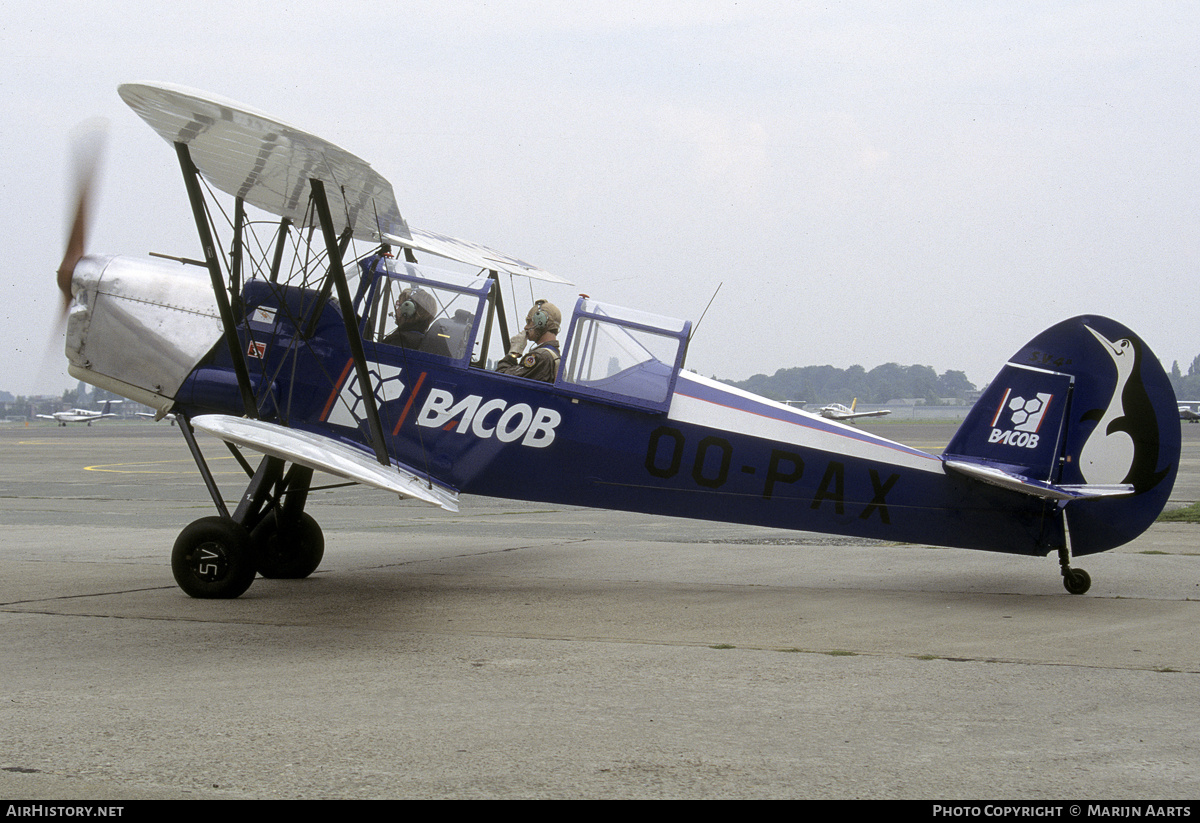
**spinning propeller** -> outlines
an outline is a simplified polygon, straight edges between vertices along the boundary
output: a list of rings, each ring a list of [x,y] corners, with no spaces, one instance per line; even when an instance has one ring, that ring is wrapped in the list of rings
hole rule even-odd
[[[86,236],[94,184],[107,135],[107,121],[103,119],[92,119],[81,124],[74,129],[71,136],[73,173],[72,188],[74,207],[64,255],[57,271],[57,285],[63,296],[59,318],[60,323],[64,320],[72,298],[71,282],[75,267],[86,252]]]
[[[72,280],[75,267],[86,253],[86,234],[94,184],[107,134],[107,120],[98,118],[83,122],[74,128],[71,133],[72,179],[71,192],[74,204],[64,255],[57,271],[57,284],[62,296],[61,306],[51,330],[51,337],[44,350],[38,373],[40,377],[48,377],[52,371],[56,347],[53,341],[61,339],[72,297]]]

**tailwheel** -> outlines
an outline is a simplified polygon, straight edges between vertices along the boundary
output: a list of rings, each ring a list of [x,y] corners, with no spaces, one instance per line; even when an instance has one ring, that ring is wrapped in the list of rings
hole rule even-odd
[[[276,509],[267,514],[251,534],[257,556],[257,570],[264,578],[285,579],[299,579],[308,577],[317,569],[323,557],[324,549],[323,533],[316,521],[305,512],[295,518],[281,517]]]
[[[214,516],[199,519],[186,527],[175,542],[172,554],[172,570],[177,583],[184,592],[193,598],[220,599],[236,598],[246,591],[254,580],[256,569],[254,544],[245,528],[229,519]]]
[[[1086,593],[1090,588],[1091,582],[1090,575],[1085,571],[1081,569],[1076,569],[1068,568],[1063,570],[1063,580],[1064,586],[1069,593],[1078,595]]]
[[[1072,568],[1070,564],[1072,552],[1068,541],[1058,546],[1058,556],[1064,587],[1072,595],[1082,595],[1090,589],[1091,583],[1090,575],[1082,569]],[[1066,523],[1065,510],[1060,509],[1063,513],[1063,530],[1069,541],[1069,531]]]

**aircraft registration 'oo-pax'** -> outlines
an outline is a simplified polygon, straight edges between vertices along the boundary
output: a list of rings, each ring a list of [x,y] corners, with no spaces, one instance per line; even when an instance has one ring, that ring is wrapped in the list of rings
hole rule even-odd
[[[175,416],[217,511],[183,528],[171,557],[180,588],[193,597],[238,597],[256,577],[306,578],[322,560],[325,537],[305,508],[315,470],[454,511],[460,492],[1034,556],[1057,552],[1066,590],[1082,594],[1091,581],[1070,559],[1120,546],[1142,533],[1164,507],[1176,476],[1181,431],[1175,397],[1159,362],[1139,336],[1099,315],[1070,318],[1036,336],[1003,367],[941,455],[934,455],[711,381],[683,369],[692,323],[579,297],[564,327],[552,382],[487,369],[489,352],[510,339],[501,277],[567,282],[507,254],[407,225],[389,184],[364,161],[337,146],[237,103],[172,85],[137,84],[118,89],[125,102],[173,147],[199,234],[202,259],[87,255],[84,240],[90,183],[81,184],[76,218],[59,273],[67,317],[66,350],[72,376]],[[196,428],[222,439],[247,473],[248,485],[230,511],[193,434]],[[528,323],[545,323],[554,312],[536,305]],[[513,359],[534,364],[517,340]],[[250,217],[250,208],[274,215],[269,221]],[[253,465],[243,450],[262,454]]]

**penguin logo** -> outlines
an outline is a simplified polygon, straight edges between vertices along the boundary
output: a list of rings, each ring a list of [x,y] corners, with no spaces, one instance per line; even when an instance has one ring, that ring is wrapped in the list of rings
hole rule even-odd
[[[1079,468],[1088,484],[1132,484],[1136,493],[1147,491],[1163,479],[1169,470],[1155,471],[1158,459],[1159,437],[1157,418],[1141,377],[1142,345],[1136,339],[1124,338],[1113,342],[1089,326],[1085,326],[1110,357],[1118,375],[1107,408],[1091,410],[1082,416],[1081,421],[1097,421],[1095,427],[1080,451]]]

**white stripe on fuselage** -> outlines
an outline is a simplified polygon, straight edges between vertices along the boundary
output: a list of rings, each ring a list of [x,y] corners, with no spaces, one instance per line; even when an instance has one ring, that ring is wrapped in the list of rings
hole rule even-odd
[[[943,474],[942,461],[935,456],[864,432],[857,428],[818,417],[692,373],[680,372],[668,416],[668,420],[711,428],[806,448],[899,466]],[[730,404],[690,396],[688,382],[703,388],[703,393],[712,394],[714,390],[730,398]],[[734,403],[743,404],[733,398],[764,408],[762,413],[735,407]]]

